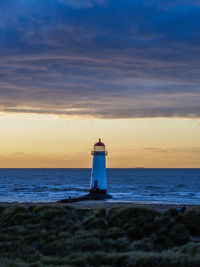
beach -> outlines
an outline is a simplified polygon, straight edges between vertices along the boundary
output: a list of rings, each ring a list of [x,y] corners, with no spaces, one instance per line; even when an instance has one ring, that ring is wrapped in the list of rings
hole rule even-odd
[[[89,208],[93,209],[98,208],[105,208],[108,210],[112,208],[123,207],[143,207],[147,208],[154,209],[160,212],[164,212],[169,209],[173,209],[184,206],[189,209],[194,208],[200,207],[200,205],[186,204],[170,204],[152,203],[148,203],[125,201],[103,201],[99,200],[101,201],[91,201],[77,202],[69,204],[69,203],[66,205],[77,208]]]
[[[145,202],[121,201],[114,201],[96,200],[92,200],[90,201],[83,201],[68,203],[47,202],[0,202],[1,207],[2,206],[6,206],[7,207],[15,205],[21,205],[27,207],[34,205],[37,206],[50,206],[54,205],[59,206],[67,206],[79,209],[95,209],[104,208],[107,210],[109,210],[113,208],[132,207],[143,207],[148,209],[152,209],[156,210],[160,212],[165,212],[166,210],[179,208],[180,207],[185,207],[188,209],[195,208],[199,208],[200,206],[200,205],[194,204],[171,203],[153,203],[149,202],[149,203]]]

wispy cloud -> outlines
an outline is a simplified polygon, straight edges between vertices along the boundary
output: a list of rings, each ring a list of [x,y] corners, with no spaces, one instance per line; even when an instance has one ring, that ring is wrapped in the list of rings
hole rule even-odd
[[[145,151],[149,151],[148,152],[150,151],[154,153],[183,153],[184,151],[184,154],[191,153],[200,153],[200,147],[181,147],[167,148],[163,148],[151,147],[147,147],[142,149]]]

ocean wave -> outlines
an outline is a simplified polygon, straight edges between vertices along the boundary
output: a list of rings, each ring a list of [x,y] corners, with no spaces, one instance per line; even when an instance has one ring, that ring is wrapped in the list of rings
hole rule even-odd
[[[160,189],[162,187],[158,186],[149,185],[145,186],[145,189]]]

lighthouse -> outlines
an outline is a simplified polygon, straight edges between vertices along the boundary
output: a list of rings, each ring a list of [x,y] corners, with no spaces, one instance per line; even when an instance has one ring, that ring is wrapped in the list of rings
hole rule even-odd
[[[93,163],[90,182],[90,190],[88,194],[82,196],[77,198],[73,198],[69,197],[69,199],[64,199],[57,202],[63,203],[76,202],[80,201],[93,200],[103,200],[112,198],[112,196],[108,194],[107,193],[106,169],[106,155],[108,154],[105,147],[105,144],[101,142],[101,138],[96,144],[95,142],[94,149],[90,152],[93,156]]]
[[[101,139],[99,139],[99,140],[94,146],[94,150],[90,152],[93,156],[93,163],[91,175],[90,188],[90,193],[101,194],[106,194],[107,192],[106,172],[106,155],[108,154],[105,148],[105,144],[101,142]]]

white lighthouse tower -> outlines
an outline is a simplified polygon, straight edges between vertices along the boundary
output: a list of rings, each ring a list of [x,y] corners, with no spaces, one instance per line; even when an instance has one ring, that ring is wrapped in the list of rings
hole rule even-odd
[[[91,175],[90,189],[90,193],[101,194],[106,194],[107,192],[106,173],[106,160],[107,150],[106,152],[104,143],[101,142],[101,139],[99,139],[99,143],[98,141],[94,146],[94,150],[90,153],[93,155],[93,165]]]
[[[73,198],[69,197],[69,199],[64,199],[59,201],[59,202],[64,203],[74,202],[90,200],[103,200],[112,198],[112,196],[108,194],[107,193],[106,171],[106,155],[108,154],[105,148],[105,144],[101,142],[101,139],[99,139],[99,142],[95,143],[94,148],[94,149],[91,153],[93,156],[93,163],[91,175],[90,186],[90,190],[88,194],[82,196],[77,198]]]

